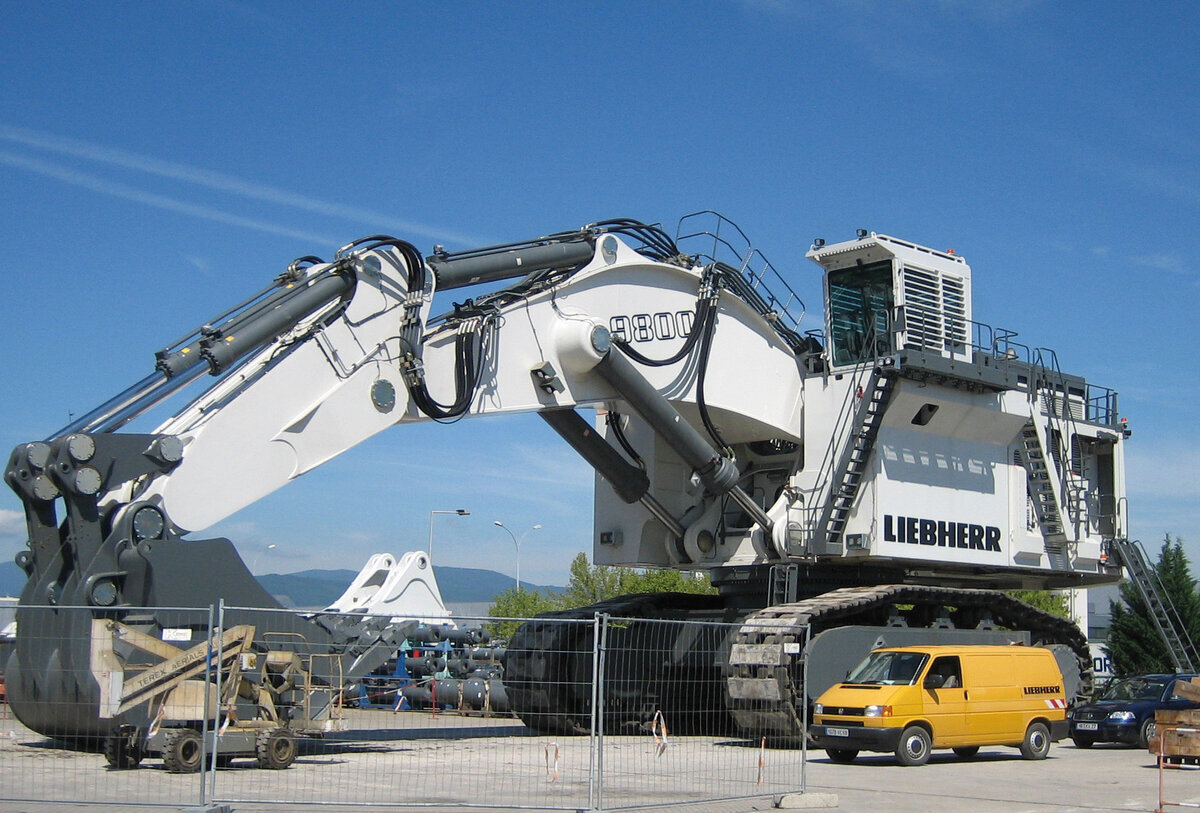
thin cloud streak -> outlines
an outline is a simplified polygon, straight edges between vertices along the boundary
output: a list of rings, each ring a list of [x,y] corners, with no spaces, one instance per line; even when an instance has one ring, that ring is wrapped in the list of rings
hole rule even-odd
[[[16,168],[53,178],[72,185],[168,211],[308,242],[314,242],[326,245],[335,245],[339,242],[334,238],[313,234],[235,215],[208,207],[188,203],[164,196],[140,190],[118,182],[111,181],[86,173],[38,160],[0,151],[0,163]]]
[[[311,198],[265,185],[248,182],[233,176],[106,147],[79,140],[12,126],[0,124],[0,139],[25,146],[150,174],[237,195],[246,198],[291,207],[319,215],[344,219],[395,232],[401,236],[412,235],[469,246],[479,245],[484,242],[473,237],[409,221],[389,217],[369,210]]]
[[[21,535],[26,533],[25,516],[21,512],[5,509],[0,509],[0,536]]]

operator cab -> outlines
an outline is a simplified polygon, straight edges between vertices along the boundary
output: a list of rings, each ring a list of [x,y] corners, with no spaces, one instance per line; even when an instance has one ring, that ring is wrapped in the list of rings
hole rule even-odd
[[[825,269],[824,289],[828,359],[833,369],[868,363],[906,349],[930,352],[952,359],[970,360],[971,324],[970,269],[966,261],[950,252],[939,252],[909,242],[860,230],[858,239],[830,245],[819,240],[806,255]]]

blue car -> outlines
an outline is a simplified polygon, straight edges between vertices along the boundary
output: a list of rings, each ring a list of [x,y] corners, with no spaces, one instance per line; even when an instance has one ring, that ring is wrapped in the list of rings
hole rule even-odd
[[[1194,674],[1153,674],[1122,679],[1109,685],[1096,701],[1076,707],[1068,716],[1070,737],[1077,747],[1088,748],[1098,742],[1124,743],[1147,748],[1149,739],[1156,733],[1155,712],[1161,709],[1171,710],[1200,708],[1199,704],[1175,696],[1173,690],[1176,680],[1190,680]]]

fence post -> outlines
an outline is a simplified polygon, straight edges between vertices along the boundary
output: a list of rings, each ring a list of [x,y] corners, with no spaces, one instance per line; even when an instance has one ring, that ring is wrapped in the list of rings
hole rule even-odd
[[[603,707],[604,689],[603,685],[604,677],[607,627],[608,615],[596,611],[593,620],[593,641],[592,684],[590,726],[591,734],[590,739],[588,801],[588,810],[603,811],[603,729],[604,711]]]
[[[210,698],[211,696],[207,689],[211,682],[213,675],[213,663],[214,649],[213,645],[214,607],[211,603],[208,608],[208,617],[206,629],[206,645],[204,680],[205,691],[201,738],[202,744],[207,744],[209,740],[209,723],[212,713]],[[207,803],[209,777],[208,772],[208,764],[211,759],[215,759],[210,748],[209,754],[210,760],[201,759],[200,770],[200,792],[199,805],[203,808]]]
[[[808,748],[807,743],[809,682],[809,664],[811,637],[811,622],[805,626],[804,637],[802,675],[803,694],[802,699],[801,768],[801,786],[800,790],[802,794],[807,792],[806,774],[807,770],[807,756]]]
[[[220,723],[222,688],[221,682],[222,678],[221,661],[219,655],[215,664],[215,691],[217,706],[215,714],[209,711],[207,707],[209,693],[206,690],[206,711],[205,726],[207,727],[211,718],[213,726],[210,753],[211,769],[205,774],[208,784],[208,799],[214,798],[216,794],[216,767],[218,756],[218,742],[221,728]],[[214,634],[223,636],[225,607],[224,598],[218,599],[216,629],[214,630],[211,619],[212,608],[210,604],[209,651],[209,658],[212,658]],[[202,799],[202,805],[207,800]]]

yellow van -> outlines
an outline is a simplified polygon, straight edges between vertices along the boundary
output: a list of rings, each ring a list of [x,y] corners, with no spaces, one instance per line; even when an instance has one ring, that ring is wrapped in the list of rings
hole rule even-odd
[[[972,758],[981,746],[1017,746],[1026,759],[1045,759],[1052,743],[1067,735],[1066,705],[1063,676],[1051,650],[1026,646],[973,646],[892,647],[876,649],[842,683],[834,685],[817,699],[809,735],[816,747],[824,748],[833,762],[851,763],[861,751],[894,752],[900,764],[909,766],[927,763],[932,748],[951,748],[961,758]]]

